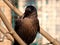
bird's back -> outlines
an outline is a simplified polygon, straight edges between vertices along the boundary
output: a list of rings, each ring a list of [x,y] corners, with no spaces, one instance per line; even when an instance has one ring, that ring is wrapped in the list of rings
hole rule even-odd
[[[38,30],[39,23],[37,18],[33,19],[35,18],[25,18],[23,19],[17,19],[15,27],[17,27],[15,29],[18,34],[22,39],[24,41],[28,44],[32,43],[36,36],[36,34]]]

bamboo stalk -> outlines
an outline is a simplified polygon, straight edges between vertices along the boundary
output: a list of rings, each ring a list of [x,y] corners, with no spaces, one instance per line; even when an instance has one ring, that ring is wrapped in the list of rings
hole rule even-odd
[[[5,37],[6,35],[7,39],[13,42],[14,42],[14,40],[12,36],[7,32],[9,31],[6,31],[6,29],[0,25],[0,30],[4,35]]]
[[[15,7],[7,0],[2,0],[14,11],[17,15],[22,16],[22,12]]]
[[[59,42],[54,39],[53,37],[51,37],[47,32],[44,31],[41,27],[40,32],[44,37],[47,38],[47,40],[48,40],[53,43],[54,45],[59,45]],[[18,15],[22,15],[22,13],[16,8],[8,0],[4,0],[4,1],[15,13],[17,13]],[[17,12],[20,12],[20,13],[17,13]],[[18,11],[16,12],[16,11]]]
[[[9,31],[16,40],[20,45],[26,45],[26,44],[18,35],[14,30],[10,24],[5,16],[1,10],[0,11],[0,16],[2,20],[6,26]]]
[[[49,41],[54,45],[60,45],[60,43],[51,36],[41,28],[40,29],[40,33]]]

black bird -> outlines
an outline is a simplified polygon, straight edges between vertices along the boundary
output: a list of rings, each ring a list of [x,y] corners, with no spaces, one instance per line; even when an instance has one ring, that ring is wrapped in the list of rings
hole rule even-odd
[[[37,32],[39,32],[40,28],[39,23],[37,16],[37,11],[35,7],[31,5],[30,5],[26,7],[24,14],[24,17],[23,15],[21,19],[21,17],[16,19],[15,26],[15,30],[17,33],[22,39],[26,44],[27,42],[27,45],[28,45],[33,42],[36,36]],[[15,41],[14,45],[20,45]]]

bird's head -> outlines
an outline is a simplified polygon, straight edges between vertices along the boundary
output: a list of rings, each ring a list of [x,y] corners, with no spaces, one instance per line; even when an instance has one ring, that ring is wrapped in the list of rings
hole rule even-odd
[[[26,17],[27,16],[31,16],[29,15],[33,16],[30,14],[34,13],[37,14],[37,11],[35,7],[31,5],[29,6],[27,6],[25,10],[24,16]]]

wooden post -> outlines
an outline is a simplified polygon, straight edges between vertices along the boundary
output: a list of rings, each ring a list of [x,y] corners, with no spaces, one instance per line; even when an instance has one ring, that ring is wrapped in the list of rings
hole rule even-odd
[[[8,31],[6,31],[6,29],[0,25],[0,30],[4,35],[5,37],[6,35],[7,39],[13,42],[14,42],[14,40],[12,36],[10,35]]]
[[[18,35],[14,30],[10,24],[5,16],[1,10],[0,11],[0,16],[2,20],[6,26],[9,31],[16,40],[20,45],[26,45],[26,44]]]
[[[46,32],[41,28],[40,27],[40,32],[46,39],[47,37],[47,41],[48,40],[54,44],[55,45],[59,45],[59,42],[52,37]],[[7,0],[4,0],[4,1],[14,12],[15,10],[15,13],[19,14],[17,15],[22,15],[22,13],[16,8]],[[16,13],[19,12],[21,13]]]

